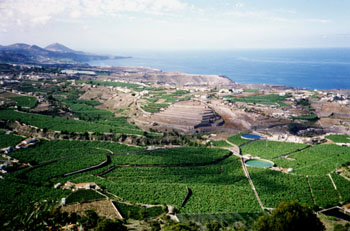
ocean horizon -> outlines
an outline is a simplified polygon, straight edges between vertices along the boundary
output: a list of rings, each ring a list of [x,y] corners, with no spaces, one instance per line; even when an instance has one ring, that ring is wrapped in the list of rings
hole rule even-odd
[[[153,51],[149,50],[137,51],[116,51],[102,52],[115,55],[124,56],[131,56],[131,58],[93,61],[89,62],[90,65],[99,66],[124,66],[139,67],[139,66],[156,68],[165,71],[183,72],[194,74],[212,74],[223,75],[238,83],[249,84],[268,84],[283,85],[297,88],[316,89],[350,89],[350,48],[323,48],[321,49],[248,49],[226,50],[203,50],[181,51]]]

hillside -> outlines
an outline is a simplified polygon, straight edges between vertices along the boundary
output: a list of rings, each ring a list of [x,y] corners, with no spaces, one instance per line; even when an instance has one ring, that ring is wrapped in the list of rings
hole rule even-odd
[[[17,43],[12,45],[4,46],[0,46],[0,62],[5,63],[15,63],[38,64],[71,64],[91,61],[92,60],[98,60],[118,58],[124,58],[117,56],[99,55],[87,53],[80,51],[76,51],[69,48],[61,44],[57,43],[52,44],[44,48],[42,48],[36,45],[30,45],[22,43]]]

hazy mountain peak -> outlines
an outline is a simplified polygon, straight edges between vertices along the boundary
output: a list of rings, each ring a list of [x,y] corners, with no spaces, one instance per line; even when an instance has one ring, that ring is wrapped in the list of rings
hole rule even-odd
[[[32,46],[24,43],[16,43],[14,44],[7,46],[11,48],[15,48],[24,49],[29,48]]]
[[[62,52],[70,52],[74,53],[75,51],[59,43],[55,43],[51,44],[44,48],[51,51]]]

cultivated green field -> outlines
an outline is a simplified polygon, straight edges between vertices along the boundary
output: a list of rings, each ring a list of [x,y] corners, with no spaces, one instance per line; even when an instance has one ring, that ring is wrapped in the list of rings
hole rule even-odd
[[[350,136],[348,135],[330,135],[325,137],[337,143],[350,143]]]
[[[71,193],[66,199],[66,204],[76,203],[81,202],[85,202],[89,201],[105,199],[105,197],[98,193],[93,190],[78,190],[78,191]]]
[[[156,165],[164,165],[181,164],[200,163],[204,163],[214,161],[225,156],[225,155],[229,154],[229,150],[216,149],[200,148],[188,147],[179,148],[162,150],[158,150],[151,152],[141,153],[136,155],[132,155],[112,156],[112,163],[123,165],[123,164],[140,165],[145,165],[149,164]]]
[[[231,101],[236,102],[252,103],[257,104],[271,105],[275,105],[286,106],[286,104],[281,101],[283,101],[287,98],[291,96],[288,95],[284,96],[280,96],[276,94],[272,94],[268,95],[259,95],[255,96],[239,97],[234,97],[230,96],[224,97]]]
[[[243,133],[240,133],[234,136],[230,136],[232,137],[227,138],[228,141],[239,146],[240,146],[248,142],[250,140],[248,140],[241,138],[241,137]]]
[[[16,101],[16,105],[21,107],[25,107],[30,108],[35,106],[37,102],[37,101],[36,97],[28,96],[14,96],[16,97],[11,97],[12,100]]]
[[[233,213],[251,214],[246,219],[255,214],[262,212],[255,195],[244,173],[239,157],[229,154],[228,150],[217,148],[191,147],[185,147],[147,151],[141,148],[124,145],[112,142],[88,141],[48,140],[40,140],[37,144],[27,149],[17,150],[10,154],[15,158],[27,162],[31,162],[34,167],[10,173],[3,182],[7,182],[14,191],[18,188],[25,191],[30,190],[36,195],[46,189],[53,194],[44,194],[47,199],[59,200],[62,195],[69,195],[66,191],[59,189],[54,190],[52,186],[58,182],[64,183],[69,180],[75,183],[94,182],[109,192],[121,198],[125,202],[129,203],[160,204],[169,204],[177,207],[183,219],[203,213],[203,218],[217,215],[229,220]],[[328,175],[342,164],[350,161],[349,148],[335,145],[317,145],[309,147],[301,144],[267,141],[255,141],[245,144],[248,140],[240,139],[240,134],[229,138],[230,142],[240,145],[245,143],[241,148],[242,152],[273,160],[280,167],[293,168],[294,172],[288,174],[270,170],[248,167],[251,178],[264,207],[273,208],[282,200],[288,201],[293,200],[322,208],[326,208],[344,202],[350,201],[350,181],[337,174],[331,174],[337,188],[335,189]],[[161,207],[139,212],[143,209],[136,205],[128,205],[120,201],[114,203],[121,208],[123,214],[129,214],[131,218],[138,219],[141,213],[151,217],[161,213]],[[70,195],[68,202],[72,202],[100,198],[95,194],[85,191]],[[97,165],[106,161],[109,155],[111,161],[98,168],[68,176],[63,174]],[[11,206],[6,198],[0,197],[4,204],[3,209]],[[278,156],[287,153],[295,160],[287,160]],[[181,207],[189,189],[191,194],[186,203]],[[236,214],[232,219],[238,219]]]
[[[220,140],[216,141],[212,140],[211,142],[213,146],[218,147],[231,147],[230,143],[229,145],[225,140]]]
[[[250,167],[248,168],[251,177],[264,206],[267,207],[272,208],[276,207],[278,203],[282,200],[287,201],[295,200],[300,202],[305,203],[311,206],[314,204],[312,198],[306,177],[302,176],[287,174],[266,169],[261,169]]]
[[[24,140],[24,138],[20,136],[15,135],[11,135],[1,134],[0,137],[0,149],[3,148],[11,146],[12,147],[16,145],[23,140]]]
[[[131,134],[143,134],[143,131],[135,126],[128,123],[125,118],[114,118],[109,121],[104,121],[90,122],[81,120],[77,120],[59,117],[55,117],[44,115],[31,113],[27,113],[10,110],[0,110],[0,119],[7,120],[16,121],[16,120],[26,124],[35,126],[39,128],[46,128],[52,130],[58,131],[77,132],[109,132]]]
[[[323,176],[313,176],[308,178],[312,191],[313,196],[316,203],[319,207],[326,208],[336,204],[341,201],[338,193],[335,189],[329,177],[330,176],[325,175]]]
[[[350,148],[331,144],[323,144],[321,145],[316,145],[302,151],[301,151],[288,156],[296,160],[288,160],[280,158],[278,159],[274,159],[274,162],[279,166],[287,168],[294,168],[295,173],[299,174],[308,175],[324,175],[330,173],[344,164],[350,161]]]
[[[132,219],[140,220],[145,218],[156,217],[163,213],[165,211],[164,210],[161,206],[157,206],[148,208],[144,208],[144,207],[126,204],[115,201],[116,202],[113,202],[120,212],[123,217],[127,219],[131,218]]]
[[[291,143],[285,142],[270,141],[258,140],[260,141],[255,141],[241,147],[242,153],[243,154],[250,154],[254,156],[258,156],[265,159],[269,159],[293,152],[297,151],[306,147],[308,146],[304,144]]]

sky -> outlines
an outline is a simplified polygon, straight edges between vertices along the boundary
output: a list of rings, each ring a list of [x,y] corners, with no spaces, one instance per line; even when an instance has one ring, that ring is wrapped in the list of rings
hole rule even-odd
[[[311,48],[350,47],[350,0],[180,0],[0,0],[0,45],[6,45],[17,43],[35,44],[43,47],[54,42],[59,42],[71,48],[81,50],[98,51],[138,49],[154,49],[158,50],[175,49],[187,50],[194,49],[226,49],[249,48]]]

